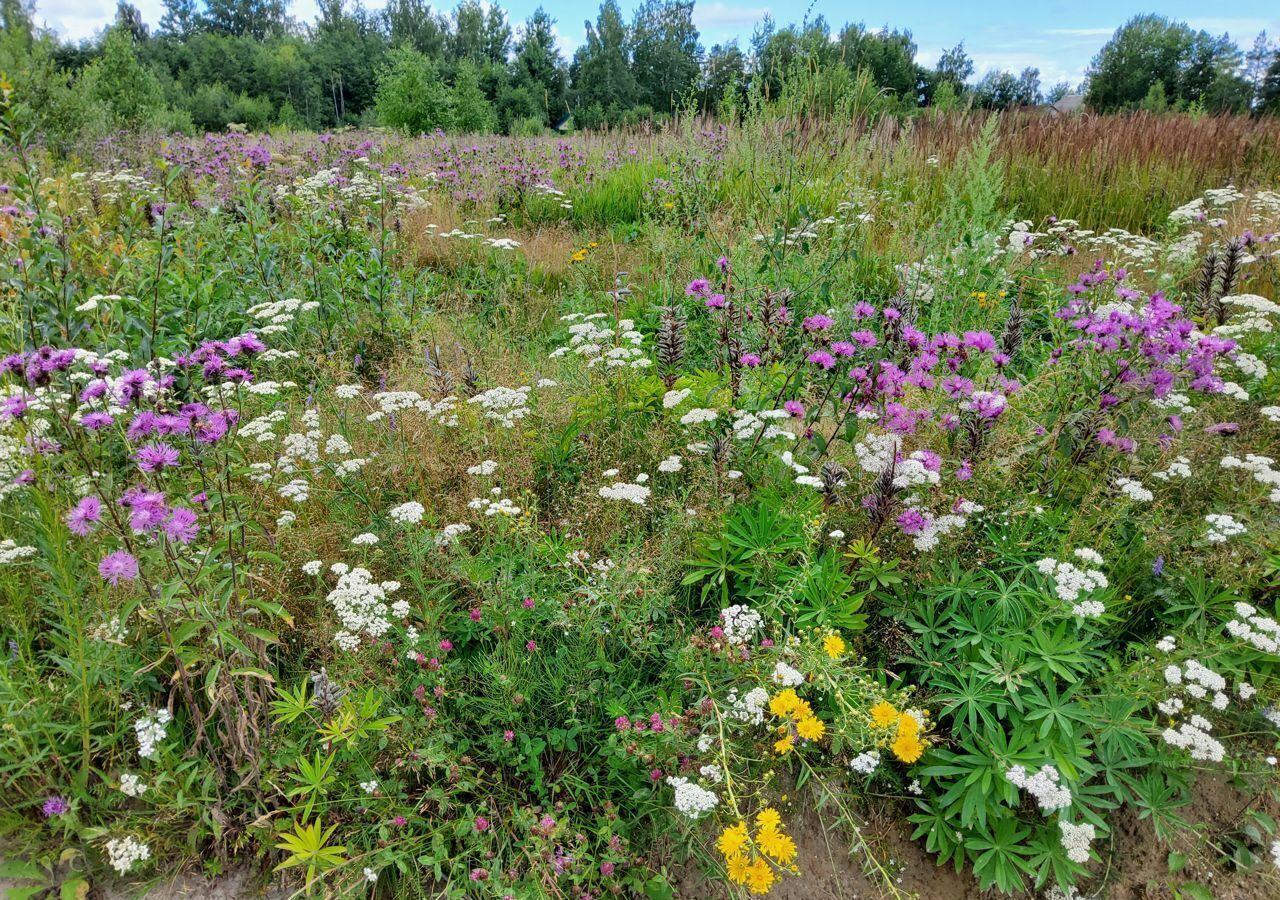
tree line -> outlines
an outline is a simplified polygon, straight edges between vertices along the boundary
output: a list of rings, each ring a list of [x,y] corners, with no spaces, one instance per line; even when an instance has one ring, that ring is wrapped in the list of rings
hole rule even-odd
[[[152,29],[135,6],[120,0],[113,23],[91,39],[73,44],[40,27],[33,0],[1,0],[0,68],[19,90],[40,129],[52,142],[124,127],[213,132],[235,124],[250,128],[326,129],[346,125],[389,125],[417,133],[431,131],[538,133],[551,126],[590,129],[661,119],[683,109],[731,115],[751,102],[770,102],[793,95],[812,112],[840,115],[850,94],[872,92],[880,109],[905,115],[924,107],[1010,108],[1055,101],[1081,91],[1089,108],[1101,112],[1143,109],[1262,115],[1280,113],[1280,47],[1263,32],[1245,53],[1227,35],[1215,36],[1159,15],[1135,16],[1095,55],[1083,84],[1042,87],[1038,69],[989,72],[974,82],[975,66],[963,43],[944,52],[932,67],[920,63],[910,31],[845,23],[837,32],[822,18],[785,26],[766,16],[744,48],[736,41],[702,46],[691,0],[643,0],[628,21],[616,0],[604,0],[594,21],[585,22],[585,40],[567,60],[559,49],[553,17],[542,7],[515,27],[501,6],[465,0],[450,12],[435,10],[424,0],[391,0],[378,12],[341,0],[322,0],[316,21],[301,23],[289,17],[285,0],[165,0],[162,19]]]

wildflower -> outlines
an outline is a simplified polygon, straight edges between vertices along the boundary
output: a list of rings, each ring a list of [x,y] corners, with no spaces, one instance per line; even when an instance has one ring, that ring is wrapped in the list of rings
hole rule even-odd
[[[815,741],[821,740],[825,733],[825,723],[814,716],[809,716],[800,720],[795,727],[800,737],[806,740]]]
[[[134,798],[140,797],[146,791],[148,787],[137,774],[131,773],[125,773],[121,775],[120,791],[127,796]]]
[[[185,507],[174,507],[170,512],[169,517],[160,525],[161,529],[170,540],[184,545],[192,543],[195,539],[199,530],[198,520],[195,512]]]
[[[833,659],[837,659],[846,651],[846,644],[842,637],[838,634],[833,632],[825,637],[823,641],[823,647],[828,656]]]
[[[151,473],[163,468],[176,466],[180,458],[179,450],[169,445],[162,443],[156,443],[142,447],[135,453],[134,458],[137,462],[140,470],[147,473]]]
[[[717,847],[726,860],[741,854],[748,841],[748,830],[745,822],[739,820],[736,824],[724,827],[717,841]]]
[[[351,540],[351,545],[362,546],[370,546],[378,543],[379,539],[377,535],[373,533],[366,532],[358,535]]]
[[[746,874],[746,883],[749,890],[754,894],[765,894],[769,892],[776,878],[774,871],[764,859],[758,858],[750,866]]]
[[[151,851],[149,846],[131,836],[126,836],[122,838],[113,838],[107,842],[106,847],[109,863],[121,876],[130,872],[136,863],[147,860],[151,857]]]
[[[69,529],[74,533],[80,536],[86,536],[93,530],[93,526],[101,520],[101,502],[97,496],[85,496],[67,514],[65,520]]]
[[[752,861],[744,854],[740,853],[727,857],[727,874],[731,882],[738,884],[746,884]],[[1279,840],[1276,845],[1280,845]]]
[[[781,661],[777,661],[772,676],[772,680],[776,683],[789,688],[798,686],[804,683],[804,675],[796,669]]]
[[[797,849],[794,841],[779,830],[762,828],[756,836],[756,841],[762,852],[782,865],[789,865],[795,858]]]
[[[476,831],[482,833],[486,831],[490,828],[490,823],[484,816],[477,816],[474,821],[474,827]]]
[[[835,359],[831,354],[825,351],[814,351],[806,357],[807,361],[815,364],[819,366],[825,371],[831,370],[835,364]]]
[[[881,701],[872,707],[871,712],[872,721],[876,727],[883,728],[889,727],[897,721],[898,717],[898,712],[891,704],[886,701]]]
[[[762,627],[763,619],[759,613],[746,605],[736,604],[720,611],[720,617],[724,636],[730,644],[741,645],[749,642],[755,633]]]
[[[665,782],[675,789],[674,803],[678,811],[690,819],[696,819],[718,805],[718,797],[712,792],[683,777],[669,776]]]
[[[173,719],[167,709],[157,709],[152,713],[141,717],[134,724],[135,736],[137,740],[139,756],[144,759],[154,759],[158,748],[158,744],[167,736],[167,724]]]
[[[916,762],[922,755],[925,748],[917,733],[909,731],[900,730],[890,748],[896,757],[903,762],[908,764]]]
[[[117,585],[121,580],[133,580],[138,577],[139,571],[137,560],[132,555],[125,551],[115,551],[101,560],[98,569],[101,577],[113,586]]]
[[[70,811],[70,805],[65,798],[55,795],[47,798],[42,806],[42,812],[46,818],[51,818],[55,816],[62,815]]]
[[[881,758],[879,752],[873,750],[864,752],[855,757],[850,763],[852,769],[860,774],[869,775],[873,773],[879,765]]]
[[[324,563],[320,560],[312,560],[303,564],[301,568],[304,574],[311,576],[318,576]]]
[[[769,705],[770,712],[775,716],[782,717],[790,715],[802,702],[793,689],[788,688],[772,696]]]
[[[1059,783],[1060,775],[1054,766],[1046,765],[1033,775],[1028,775],[1024,767],[1017,764],[1006,771],[1006,779],[1019,788],[1025,790],[1035,798],[1044,814],[1048,814],[1071,805],[1072,800],[1070,790]]]
[[[422,521],[425,511],[424,505],[415,501],[411,501],[392,507],[388,512],[389,518],[401,524],[416,524]]]

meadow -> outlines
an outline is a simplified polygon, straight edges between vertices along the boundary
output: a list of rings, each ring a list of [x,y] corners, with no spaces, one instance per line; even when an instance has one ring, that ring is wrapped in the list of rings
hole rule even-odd
[[[866,897],[1280,897],[1280,624],[1280,462],[1280,120],[1178,114],[1064,117],[963,111],[848,122],[757,108],[731,124],[687,116],[664,127],[545,137],[406,136],[385,130],[185,136],[125,132],[54,155],[25,131],[8,88],[0,108],[6,150],[0,195],[0,639],[0,844],[10,897],[134,896],[184,873],[245,872],[280,896],[533,898],[827,896],[856,879]],[[905,853],[934,869],[904,874]]]

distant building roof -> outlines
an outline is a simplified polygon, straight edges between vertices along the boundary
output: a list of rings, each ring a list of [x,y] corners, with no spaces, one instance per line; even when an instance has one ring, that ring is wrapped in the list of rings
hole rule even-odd
[[[1082,93],[1068,93],[1048,107],[1054,112],[1061,115],[1067,115],[1079,111],[1083,105],[1085,97]]]

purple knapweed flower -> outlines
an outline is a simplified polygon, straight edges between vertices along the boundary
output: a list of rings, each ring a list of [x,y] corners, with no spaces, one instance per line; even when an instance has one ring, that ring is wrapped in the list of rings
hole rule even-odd
[[[138,577],[139,571],[137,560],[129,553],[125,551],[115,551],[102,559],[98,568],[101,577],[113,586],[117,585],[121,580],[133,580]]]

